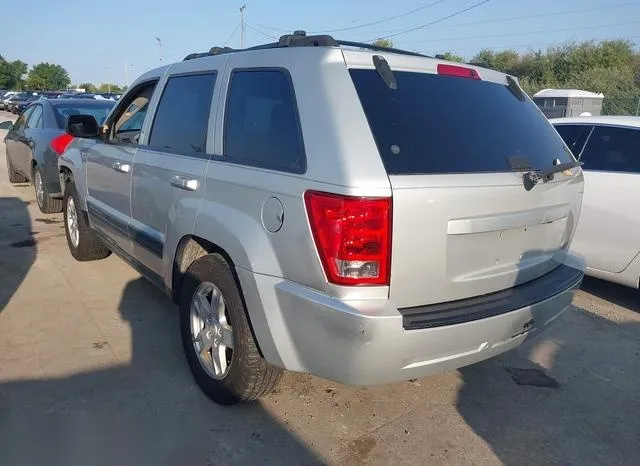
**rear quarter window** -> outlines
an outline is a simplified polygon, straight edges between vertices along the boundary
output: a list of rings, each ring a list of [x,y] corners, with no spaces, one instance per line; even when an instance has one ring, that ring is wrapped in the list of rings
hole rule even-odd
[[[237,70],[232,73],[226,111],[224,131],[224,153],[230,160],[249,165],[283,171],[302,173],[306,170],[303,143],[300,128],[299,118],[292,84],[288,74],[282,70]]]
[[[547,120],[531,100],[520,101],[505,85],[484,81],[416,72],[395,71],[398,90],[390,89],[375,70],[351,69],[350,73],[385,167],[389,174],[428,174],[502,172],[510,170],[508,159],[513,156],[524,157],[534,169],[549,168],[557,157],[562,163],[574,161],[562,140]]]

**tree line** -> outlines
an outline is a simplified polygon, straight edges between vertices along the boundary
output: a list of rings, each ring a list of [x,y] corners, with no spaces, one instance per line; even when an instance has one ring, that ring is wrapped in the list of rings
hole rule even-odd
[[[28,65],[20,60],[11,61],[7,61],[0,54],[0,89],[13,90],[31,90],[38,91],[61,90],[71,88],[81,88],[90,93],[104,93],[108,92],[121,93],[125,89],[115,84],[103,83],[97,86],[91,83],[82,83],[78,85],[71,85],[71,80],[68,73],[61,65],[48,63],[42,63],[35,65],[29,70]]]
[[[603,114],[629,114],[634,115],[639,111],[640,93],[640,52],[636,51],[632,42],[625,40],[610,40],[608,41],[591,41],[568,43],[543,50],[531,51],[521,54],[514,50],[495,51],[490,49],[482,50],[468,61],[477,64],[516,76],[524,90],[530,95],[547,88],[564,88],[578,89],[604,94]],[[463,57],[448,52],[443,54],[443,58],[458,62],[468,62]],[[393,46],[392,42],[387,39],[375,44],[385,46]]]

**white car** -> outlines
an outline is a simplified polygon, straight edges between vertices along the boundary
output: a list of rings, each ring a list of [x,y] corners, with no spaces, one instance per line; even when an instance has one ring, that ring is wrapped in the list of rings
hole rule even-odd
[[[585,184],[582,210],[571,249],[585,258],[589,275],[635,288],[639,288],[640,270],[640,117],[626,116],[592,116],[588,117],[561,118],[550,120],[576,157],[583,162]]]

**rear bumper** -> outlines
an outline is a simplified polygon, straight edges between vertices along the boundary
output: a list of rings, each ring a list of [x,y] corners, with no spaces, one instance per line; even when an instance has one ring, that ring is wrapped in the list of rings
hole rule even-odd
[[[575,290],[581,283],[584,271],[584,263],[571,257],[571,265],[565,265],[574,278],[549,294],[540,293],[538,299],[524,306],[493,315],[481,316],[465,322],[408,330],[403,327],[406,323],[401,313],[387,300],[351,301],[339,300],[297,284],[277,278],[258,275],[238,268],[238,273],[255,333],[264,356],[269,362],[289,370],[308,372],[321,377],[352,385],[371,385],[411,379],[454,369],[481,361],[516,347],[529,337],[538,333],[553,321],[571,304]]]

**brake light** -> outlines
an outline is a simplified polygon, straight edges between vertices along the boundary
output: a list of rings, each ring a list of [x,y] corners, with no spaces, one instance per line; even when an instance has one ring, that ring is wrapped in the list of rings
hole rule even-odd
[[[455,65],[443,64],[442,63],[437,65],[437,71],[439,75],[451,76],[477,80],[481,80],[481,79],[478,73],[475,69]]]
[[[391,198],[374,198],[352,197],[313,191],[307,191],[305,195],[305,203],[315,243],[328,280],[333,283],[343,285],[388,285],[390,281],[391,235]]]
[[[74,139],[74,137],[69,134],[64,134],[60,135],[53,139],[50,144],[52,149],[55,151],[58,156],[60,156],[63,154]]]

